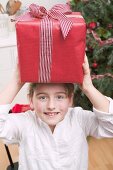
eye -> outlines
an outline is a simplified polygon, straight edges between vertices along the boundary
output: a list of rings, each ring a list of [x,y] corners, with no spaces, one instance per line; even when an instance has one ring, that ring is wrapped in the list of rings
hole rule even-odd
[[[47,100],[47,96],[38,96],[38,99],[41,101],[46,101]]]
[[[56,96],[57,101],[58,100],[62,100],[66,98],[66,96],[64,95],[60,95]]]

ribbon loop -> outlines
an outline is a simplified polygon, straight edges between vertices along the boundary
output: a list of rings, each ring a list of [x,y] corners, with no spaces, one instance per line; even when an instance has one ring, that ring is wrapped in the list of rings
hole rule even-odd
[[[32,17],[39,18],[43,18],[46,14],[47,16],[47,10],[42,6],[37,5],[35,4],[31,4],[29,7],[29,12]]]
[[[50,11],[50,15],[51,17],[56,19],[59,20],[61,30],[64,40],[66,38],[71,28],[73,23],[72,22],[72,21],[67,18],[64,14],[64,13],[71,12],[66,9],[60,8],[60,4],[57,9],[57,6],[53,7]],[[62,5],[61,6],[62,8]]]

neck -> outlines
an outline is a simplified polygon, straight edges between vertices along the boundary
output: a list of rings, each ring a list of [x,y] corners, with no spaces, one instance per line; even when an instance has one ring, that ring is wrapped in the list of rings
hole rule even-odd
[[[56,126],[56,125],[51,126],[53,125],[49,125],[51,132],[53,133]]]

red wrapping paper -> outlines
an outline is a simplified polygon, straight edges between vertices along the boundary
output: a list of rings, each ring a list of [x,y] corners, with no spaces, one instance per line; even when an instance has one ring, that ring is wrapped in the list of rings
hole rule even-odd
[[[54,20],[53,21],[53,28],[52,32],[53,36],[52,45],[52,58],[51,73],[51,77],[50,82],[53,83],[82,83],[83,79],[83,72],[82,65],[84,61],[85,50],[86,32],[86,24],[80,13],[75,12],[67,16],[73,21],[73,25],[66,38],[65,40],[63,37],[60,29],[59,22],[60,21]],[[36,19],[32,21],[25,21],[17,22],[16,26],[17,38],[18,55],[19,59],[20,69],[21,81],[24,82],[39,82],[39,67],[40,61],[39,57],[40,53],[40,23],[41,19]]]

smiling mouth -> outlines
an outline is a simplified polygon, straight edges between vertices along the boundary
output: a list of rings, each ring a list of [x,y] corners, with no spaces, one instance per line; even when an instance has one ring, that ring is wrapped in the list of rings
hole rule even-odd
[[[45,115],[52,117],[59,114],[59,112],[44,112]]]

